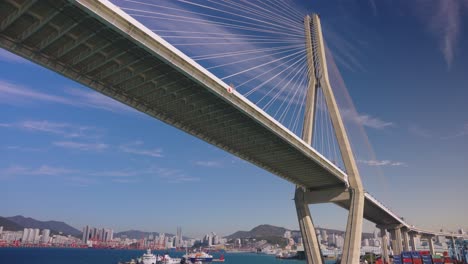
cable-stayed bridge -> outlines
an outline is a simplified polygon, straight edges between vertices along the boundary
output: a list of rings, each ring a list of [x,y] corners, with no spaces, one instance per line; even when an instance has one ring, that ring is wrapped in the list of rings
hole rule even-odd
[[[296,185],[295,200],[308,263],[322,263],[321,255],[308,205],[316,203],[334,203],[350,211],[346,232],[342,263],[358,263],[363,218],[375,223],[381,230],[383,237],[390,230],[393,253],[414,249],[414,236],[457,238],[454,234],[421,230],[407,223],[364,190],[339,108],[329,80],[326,53],[321,30],[320,20],[317,15],[301,17],[299,22],[289,17],[281,18],[275,26],[270,20],[275,15],[262,5],[250,6],[247,10],[263,19],[240,20],[242,24],[216,23],[236,30],[255,31],[242,37],[224,32],[203,36],[202,42],[184,42],[174,46],[164,39],[180,37],[170,35],[175,29],[164,31],[170,34],[163,38],[136,20],[138,16],[158,18],[174,23],[184,18],[164,12],[148,11],[127,7],[121,9],[107,1],[79,0],[1,0],[0,5],[0,43],[1,47],[63,75],[246,160]],[[230,38],[233,52],[188,56],[177,48],[196,45],[209,49],[209,45],[220,45],[219,38]],[[194,61],[223,58],[243,55],[243,62],[260,61],[256,64],[218,77],[233,61],[205,67]],[[236,13],[219,4],[204,15],[218,18],[217,11],[223,13],[223,19],[236,20]],[[261,45],[261,48],[244,51],[235,51],[242,39]],[[293,14],[298,12],[279,1],[272,0],[271,5]],[[204,26],[205,20],[196,18],[183,21],[188,26],[192,23]],[[222,1],[231,8],[246,8],[235,1]],[[255,93],[268,84],[271,88],[268,92]],[[255,72],[254,76],[245,79],[243,73]],[[207,9],[207,5],[194,4],[197,9]],[[389,257],[384,244],[384,256]],[[259,50],[265,55],[254,55]],[[196,2],[177,0],[189,4]],[[264,25],[253,28],[254,24]],[[299,31],[303,36],[297,38]],[[264,78],[255,79],[264,74]],[[433,244],[429,243],[433,252]]]

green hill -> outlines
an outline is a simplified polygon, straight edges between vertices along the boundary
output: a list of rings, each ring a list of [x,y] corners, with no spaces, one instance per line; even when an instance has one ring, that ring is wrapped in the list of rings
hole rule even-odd
[[[3,230],[6,231],[20,231],[24,229],[24,227],[10,220],[3,217],[0,217],[0,226],[3,226]]]

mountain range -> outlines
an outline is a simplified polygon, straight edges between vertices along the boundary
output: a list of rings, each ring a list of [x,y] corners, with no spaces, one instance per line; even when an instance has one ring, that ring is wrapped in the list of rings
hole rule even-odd
[[[276,237],[283,237],[286,231],[291,231],[292,237],[300,237],[300,231],[296,230],[290,230],[283,227],[279,227],[271,225],[260,225],[256,227],[249,231],[238,231],[230,235],[226,236],[227,239],[235,239],[242,238],[240,239],[249,238],[255,238]],[[333,229],[319,228],[315,228],[320,232],[324,229],[328,235],[334,234],[344,236],[344,231]],[[373,233],[363,233],[362,238],[369,238],[373,237]]]
[[[14,231],[19,231],[23,230],[24,227],[6,218],[2,217],[0,217],[0,226],[3,226],[3,230]]]
[[[8,217],[1,217],[0,219],[4,222],[0,223],[0,227],[5,222],[4,229],[5,230],[18,231],[27,228],[49,229],[54,234],[62,233],[62,234],[75,236],[80,237],[82,232],[75,228],[63,222],[57,221],[40,221],[29,217],[25,217],[20,215]],[[14,225],[10,224],[13,223]]]

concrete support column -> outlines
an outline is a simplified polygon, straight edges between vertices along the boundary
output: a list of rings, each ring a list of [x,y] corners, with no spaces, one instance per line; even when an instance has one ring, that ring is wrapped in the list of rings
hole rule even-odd
[[[434,240],[433,242],[432,236],[429,236],[428,239],[429,248],[431,255],[435,255]]]
[[[452,257],[458,260],[460,260],[461,257],[459,257],[459,253],[456,245],[456,241],[454,237],[451,237],[452,245],[453,256]]]
[[[401,234],[401,230],[400,228],[396,228],[394,229],[390,229],[391,238],[392,242],[392,247],[393,253],[394,255],[398,255],[401,254],[402,250],[402,243]]]
[[[342,264],[351,264],[355,263],[359,261],[360,255],[362,232],[362,228],[364,208],[364,193],[360,191],[356,190],[350,189],[350,207],[349,211],[347,224],[346,228],[345,239],[342,254]]]
[[[406,229],[404,230],[402,230],[403,244],[403,250],[406,251],[410,251],[409,241],[408,232]]]
[[[311,217],[308,203],[305,202],[304,197],[304,191],[301,187],[296,187],[295,198],[294,197],[299,223],[299,225],[303,241],[304,252],[306,259],[306,264],[321,264],[323,263],[321,254],[319,241],[318,241],[315,228]]]
[[[388,239],[387,232],[385,228],[380,228],[381,239],[382,241],[381,245],[382,251],[382,257],[384,261],[384,263],[389,263],[388,243]]]
[[[411,233],[409,234],[410,238],[410,246],[412,251],[416,251],[416,247],[415,238],[416,235],[413,233]]]

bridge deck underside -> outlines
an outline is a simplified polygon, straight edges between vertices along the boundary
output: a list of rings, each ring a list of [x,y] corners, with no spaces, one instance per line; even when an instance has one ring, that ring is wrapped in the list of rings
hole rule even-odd
[[[403,222],[400,221],[391,214],[383,209],[383,208],[371,200],[366,197],[364,203],[364,218],[369,221],[378,225],[388,226],[401,224]],[[335,203],[339,206],[343,208],[348,210],[350,206],[349,201],[343,201]]]
[[[169,64],[154,51],[149,50],[121,33],[109,23],[98,19],[76,2],[61,0],[13,0],[0,2],[0,46],[44,66],[126,104],[234,154],[294,183],[309,188],[320,188],[328,186],[344,186],[344,182],[309,156],[307,152],[274,133],[267,125],[250,116],[231,103],[225,100]]]

